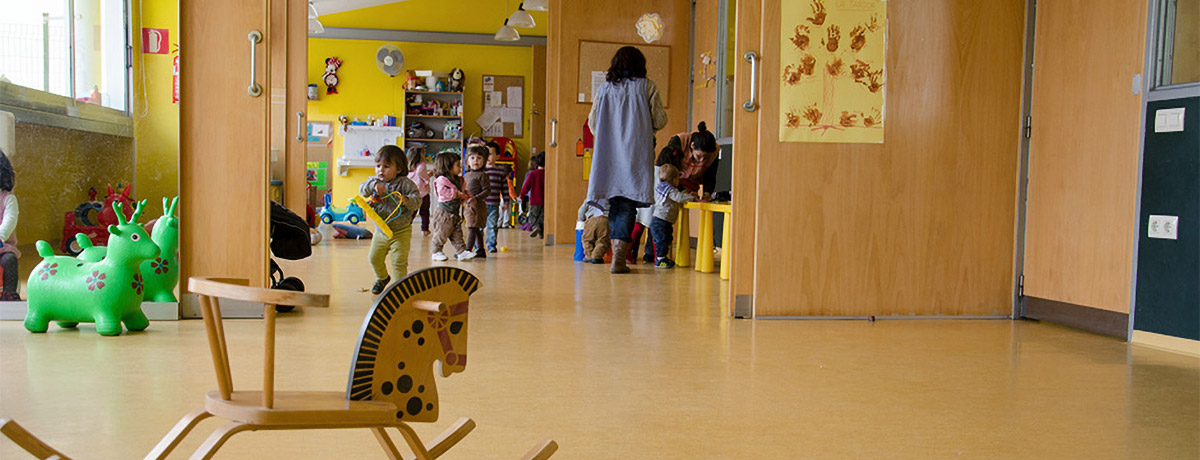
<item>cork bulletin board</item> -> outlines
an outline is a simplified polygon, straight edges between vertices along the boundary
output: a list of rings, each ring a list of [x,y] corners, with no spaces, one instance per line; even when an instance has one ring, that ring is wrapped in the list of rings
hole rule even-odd
[[[506,137],[512,139],[519,139],[524,137],[524,109],[523,105],[525,80],[523,76],[482,75],[482,113],[476,121],[484,137]]]
[[[593,88],[603,82],[607,70],[616,51],[625,46],[633,46],[639,49],[645,55],[647,62],[647,77],[655,83],[659,90],[664,107],[668,105],[670,90],[670,46],[623,43],[617,43],[586,41],[581,40],[579,46],[579,59],[577,99],[577,103],[591,103]]]

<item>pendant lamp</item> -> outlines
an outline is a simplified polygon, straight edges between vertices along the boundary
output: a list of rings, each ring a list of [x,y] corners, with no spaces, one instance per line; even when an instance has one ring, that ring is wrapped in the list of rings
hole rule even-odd
[[[514,11],[507,21],[514,27],[531,28],[536,25],[533,18],[524,8],[524,3],[521,3],[518,10]]]
[[[493,40],[500,41],[516,41],[520,39],[520,35],[516,29],[509,25],[509,21],[507,18],[503,25],[496,33]]]
[[[540,11],[544,12],[548,11],[548,0],[530,0],[525,3],[525,5],[529,5],[525,9],[529,11]]]

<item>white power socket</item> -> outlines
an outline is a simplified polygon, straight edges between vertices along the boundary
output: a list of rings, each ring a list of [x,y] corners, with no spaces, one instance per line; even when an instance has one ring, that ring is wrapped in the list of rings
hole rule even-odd
[[[1150,215],[1149,219],[1147,236],[1151,238],[1176,240],[1178,232],[1178,216]]]

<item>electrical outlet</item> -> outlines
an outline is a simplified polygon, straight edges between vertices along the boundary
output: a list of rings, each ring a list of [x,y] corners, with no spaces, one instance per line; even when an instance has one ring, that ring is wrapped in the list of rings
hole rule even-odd
[[[1166,239],[1176,240],[1178,233],[1178,216],[1150,215],[1149,219],[1147,235],[1149,238]]]

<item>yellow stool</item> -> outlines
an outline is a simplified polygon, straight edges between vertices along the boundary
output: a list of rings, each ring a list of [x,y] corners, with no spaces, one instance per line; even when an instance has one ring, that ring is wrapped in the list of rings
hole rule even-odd
[[[710,273],[714,271],[713,249],[713,235],[714,229],[712,215],[715,211],[724,214],[723,224],[722,255],[720,265],[720,279],[729,280],[730,262],[732,253],[731,240],[731,231],[732,209],[730,203],[704,202],[690,202],[683,205],[685,212],[681,212],[677,223],[679,228],[676,250],[677,258],[676,264],[680,266],[686,266],[690,264],[689,242],[690,238],[688,222],[688,209],[696,209],[701,210],[695,270],[705,273]],[[679,262],[686,259],[686,263]]]

